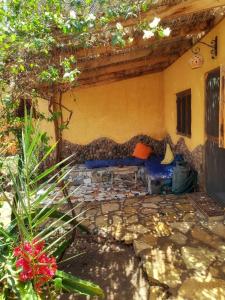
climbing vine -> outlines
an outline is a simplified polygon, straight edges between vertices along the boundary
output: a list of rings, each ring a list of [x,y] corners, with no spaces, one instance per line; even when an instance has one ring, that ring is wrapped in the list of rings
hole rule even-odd
[[[123,1],[113,0],[7,0],[1,0],[0,5],[0,87],[1,99],[3,103],[10,102],[16,111],[16,104],[20,105],[22,100],[32,102],[39,97],[49,100],[49,109],[54,119],[56,139],[59,139],[58,152],[60,151],[62,136],[61,131],[67,127],[72,112],[68,111],[70,116],[68,120],[63,120],[62,113],[62,93],[76,86],[80,73],[79,64],[77,60],[76,53],[79,49],[109,45],[116,47],[124,47],[133,42],[135,35],[142,35],[145,40],[156,36],[161,37],[170,35],[170,29],[161,27],[159,19],[155,17],[149,22],[142,20],[141,13],[149,10],[156,1],[150,0]],[[136,18],[137,22],[131,26],[123,26],[124,20]],[[16,126],[8,127],[15,131]],[[57,158],[60,159],[60,153]]]

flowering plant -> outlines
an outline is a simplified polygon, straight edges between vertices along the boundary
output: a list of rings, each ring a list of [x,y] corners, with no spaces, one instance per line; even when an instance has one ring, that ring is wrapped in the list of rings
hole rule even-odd
[[[59,270],[60,263],[64,253],[71,241],[71,233],[75,228],[86,229],[76,221],[78,216],[72,214],[74,207],[70,208],[68,212],[63,212],[60,208],[65,205],[68,195],[54,203],[50,198],[55,188],[61,185],[62,191],[65,187],[64,181],[68,174],[68,166],[65,166],[65,161],[42,171],[40,169],[40,164],[54,151],[54,145],[39,159],[40,155],[39,150],[44,148],[41,146],[42,136],[37,121],[33,122],[32,117],[25,116],[24,124],[24,128],[22,132],[22,152],[19,160],[17,172],[12,172],[12,168],[8,167],[9,180],[11,183],[7,193],[0,181],[0,197],[7,204],[5,212],[0,212],[0,216],[8,215],[9,220],[4,220],[1,216],[0,225],[0,300],[19,299],[23,300],[56,299],[59,294],[67,292],[103,297],[103,292],[99,286],[66,273],[62,270]],[[63,162],[64,167],[61,167]]]
[[[41,292],[41,288],[44,284],[52,279],[56,272],[57,266],[55,257],[50,257],[43,251],[44,247],[44,242],[39,242],[38,240],[34,240],[30,242],[25,241],[15,248],[13,252],[14,256],[18,258],[16,262],[16,267],[20,269],[19,278],[20,281],[25,282],[30,280],[34,281],[35,290],[39,293]]]

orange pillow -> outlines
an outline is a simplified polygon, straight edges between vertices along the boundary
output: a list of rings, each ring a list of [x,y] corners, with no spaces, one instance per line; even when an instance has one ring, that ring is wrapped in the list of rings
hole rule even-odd
[[[134,157],[142,159],[147,159],[153,152],[152,148],[142,143],[137,143],[134,150],[133,155]]]

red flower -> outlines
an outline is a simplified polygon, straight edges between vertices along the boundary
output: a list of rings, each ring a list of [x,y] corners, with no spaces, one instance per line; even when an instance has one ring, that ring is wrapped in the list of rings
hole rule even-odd
[[[24,282],[27,281],[32,280],[34,281],[34,285],[37,291],[41,293],[41,287],[47,282],[52,279],[56,272],[57,268],[56,261],[54,257],[50,257],[43,251],[45,243],[43,241],[34,240],[31,242],[26,241],[14,249],[14,256],[18,258],[16,262],[16,267],[22,269],[19,275],[19,280]]]

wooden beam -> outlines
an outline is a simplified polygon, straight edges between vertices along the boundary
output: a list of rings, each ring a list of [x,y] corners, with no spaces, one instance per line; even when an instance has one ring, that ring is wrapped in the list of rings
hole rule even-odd
[[[108,83],[114,81],[122,80],[133,77],[140,76],[161,71],[167,67],[173,62],[171,61],[165,60],[167,61],[162,61],[153,65],[149,66],[144,66],[134,69],[125,70],[125,71],[116,72],[108,74],[104,74],[99,76],[83,78],[79,78],[78,82],[79,86],[82,86],[87,85],[85,86],[95,85],[99,83]]]
[[[126,61],[121,63],[120,62],[115,64],[115,63],[108,66],[101,66],[101,65],[97,68],[90,69],[84,70],[83,71],[80,76],[80,79],[89,78],[93,77],[94,78],[104,75],[114,73],[123,72],[131,70],[135,70],[138,68],[155,65],[167,61],[175,61],[179,56],[180,55],[175,55],[153,56],[153,58],[151,55],[144,57],[130,61]]]
[[[117,55],[122,55],[121,60],[125,53],[125,52],[130,53],[132,49],[136,51],[142,49],[151,48],[151,45],[156,45],[161,43],[162,45],[168,43],[173,42],[174,39],[178,39],[184,37],[188,35],[190,36],[192,35],[196,36],[198,35],[202,36],[208,32],[216,24],[212,17],[206,20],[199,20],[192,26],[189,25],[183,26],[183,23],[178,26],[176,25],[173,31],[173,27],[175,25],[170,26],[172,30],[171,36],[166,38],[160,39],[153,38],[149,40],[144,40],[141,35],[135,38],[134,42],[130,45],[123,48],[119,47],[112,47],[111,45],[101,46],[84,49],[77,49],[71,50],[78,58],[79,63],[86,60],[95,59],[97,65],[97,60],[104,56],[108,62],[108,56]]]
[[[176,49],[173,48],[174,54],[180,53],[180,48],[185,47],[192,47],[192,35],[187,36],[170,38],[168,41],[167,39],[163,40],[159,40],[154,42],[150,42],[146,45],[132,48],[128,49],[123,49],[122,52],[116,53],[108,53],[97,56],[90,56],[86,58],[82,57],[82,59],[78,59],[78,67],[82,69],[89,68],[87,69],[96,68],[102,66],[112,65],[110,64],[133,60],[145,57],[145,56],[154,55],[156,52],[163,55],[169,53],[171,53],[168,49],[176,44]],[[178,43],[181,47],[177,47]],[[195,37],[198,38],[194,34]]]
[[[161,18],[161,20],[169,19],[173,19],[181,17],[188,15],[197,13],[209,10],[216,8],[225,6],[225,0],[186,0],[188,1],[183,1],[180,3],[169,7],[166,5],[154,9],[150,9],[147,13],[143,13],[138,17],[144,20],[150,20],[154,18],[156,16],[160,18]],[[138,22],[136,18],[131,18],[126,20],[121,20],[121,22],[125,27],[134,25]]]

